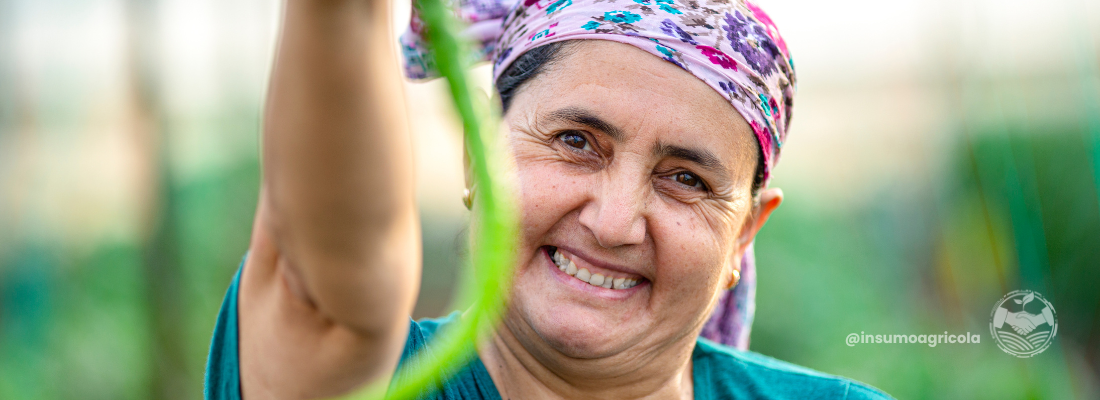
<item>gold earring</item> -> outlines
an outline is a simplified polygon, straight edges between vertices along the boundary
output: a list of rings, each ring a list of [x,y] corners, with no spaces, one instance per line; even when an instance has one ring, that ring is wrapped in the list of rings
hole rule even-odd
[[[464,205],[468,210],[472,210],[472,193],[470,189],[466,188],[464,191],[462,198],[462,201]]]
[[[727,291],[732,289],[738,284],[740,279],[740,275],[739,270],[735,270],[732,272],[732,276],[730,281],[727,287]]]

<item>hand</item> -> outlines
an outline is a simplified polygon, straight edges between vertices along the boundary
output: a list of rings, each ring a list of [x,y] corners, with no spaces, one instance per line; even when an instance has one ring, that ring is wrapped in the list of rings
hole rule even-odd
[[[1017,318],[1025,318],[1031,322],[1034,326],[1036,328],[1044,324],[1050,324],[1043,315],[1039,314],[1031,314],[1023,311],[1017,314]]]
[[[1036,324],[1028,313],[1024,312],[1015,313],[1009,312],[1005,320],[1019,335],[1026,335],[1035,329]],[[1040,321],[1042,321],[1042,317],[1040,316]]]

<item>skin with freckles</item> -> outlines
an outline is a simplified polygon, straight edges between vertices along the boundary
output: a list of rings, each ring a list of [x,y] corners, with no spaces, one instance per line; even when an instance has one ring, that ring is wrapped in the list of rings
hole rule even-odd
[[[730,284],[744,250],[783,197],[779,189],[764,189],[755,202],[751,190],[759,150],[749,125],[720,94],[684,70],[632,46],[608,41],[571,41],[560,59],[520,89],[505,117],[508,128],[506,138],[514,155],[522,213],[522,231],[511,301],[502,326],[479,352],[503,398],[692,398],[690,356],[698,334],[719,297]],[[640,280],[636,287],[620,290],[593,287],[559,270],[550,257],[558,251],[589,272]]]

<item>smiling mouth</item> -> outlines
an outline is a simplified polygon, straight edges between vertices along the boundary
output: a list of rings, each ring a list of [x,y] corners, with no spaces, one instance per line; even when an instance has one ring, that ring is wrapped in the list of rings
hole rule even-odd
[[[629,289],[643,282],[644,278],[640,280],[623,276],[616,276],[613,274],[604,275],[599,273],[590,272],[587,268],[578,268],[574,262],[565,254],[556,247],[548,246],[547,251],[553,263],[562,271],[574,278],[593,286],[616,290],[622,290]]]

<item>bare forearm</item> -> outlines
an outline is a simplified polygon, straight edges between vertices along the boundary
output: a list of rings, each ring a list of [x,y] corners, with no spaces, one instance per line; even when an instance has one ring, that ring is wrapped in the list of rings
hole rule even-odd
[[[388,1],[344,1],[288,0],[271,84],[264,122],[264,180],[273,235],[284,260],[300,277],[304,290],[322,311],[340,322],[368,330],[408,313],[415,290],[419,252],[410,145],[400,76],[391,46],[392,41]],[[363,313],[363,307],[370,307],[373,312]]]

